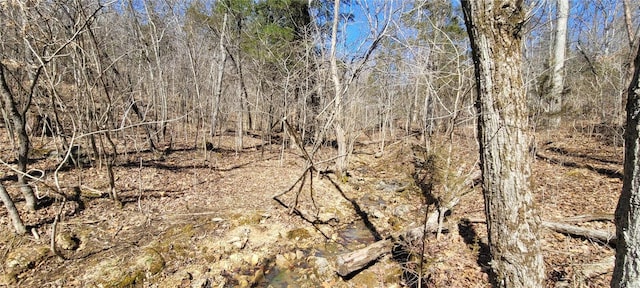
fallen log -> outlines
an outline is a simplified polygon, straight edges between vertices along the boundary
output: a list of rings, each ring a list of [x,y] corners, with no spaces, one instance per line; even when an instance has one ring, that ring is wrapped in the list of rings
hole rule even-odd
[[[542,221],[542,226],[560,233],[574,235],[582,237],[589,239],[596,240],[606,244],[615,245],[616,240],[616,236],[614,232],[603,231],[581,227],[574,225],[556,222]]]
[[[604,213],[600,214],[588,214],[569,217],[555,219],[563,223],[580,223],[598,221],[614,221],[614,215],[612,214],[607,214]]]
[[[336,262],[336,273],[342,277],[346,277],[364,268],[374,261],[376,261],[392,251],[391,249],[398,238],[408,241],[416,240],[422,238],[424,233],[431,233],[436,231],[438,226],[437,217],[439,211],[435,211],[430,214],[429,218],[430,220],[435,213],[436,220],[431,223],[427,222],[424,227],[418,227],[404,231],[396,238],[384,239],[373,243],[364,248],[343,254],[338,256]]]
[[[568,234],[585,238],[598,241],[607,244],[611,245],[615,245],[616,239],[615,232],[609,232],[586,228],[570,224],[557,222],[546,221],[542,220],[542,226],[553,231],[565,234]],[[464,220],[470,223],[481,223],[486,224],[486,221],[484,219],[476,218],[469,218]],[[573,220],[578,219],[580,216],[570,217],[576,219],[570,219]]]
[[[336,262],[336,273],[342,277],[346,277],[364,268],[374,261],[376,261],[390,252],[393,245],[397,240],[401,240],[411,242],[422,238],[425,233],[432,233],[438,231],[441,223],[439,217],[451,209],[459,203],[461,197],[455,196],[443,205],[436,209],[428,215],[424,226],[408,229],[392,237],[378,241],[364,248],[343,254],[338,256]],[[475,171],[466,177],[468,178],[463,182],[462,187],[473,187],[480,181],[481,177],[480,171]]]
[[[602,165],[597,165],[586,163],[582,163],[571,161],[564,161],[561,159],[554,158],[550,156],[544,154],[538,151],[535,156],[540,159],[555,164],[561,165],[567,167],[577,168],[590,170],[609,177],[623,179],[623,174],[620,168],[614,168],[602,167]]]
[[[364,248],[343,254],[338,256],[336,262],[336,272],[342,277],[346,277],[360,270],[389,253],[396,239],[401,239],[407,241],[413,241],[421,238],[426,233],[431,233],[437,231],[438,227],[438,218],[441,211],[435,210],[429,214],[424,226],[412,228],[404,231],[393,237],[378,241]],[[459,203],[460,198],[456,197],[448,202],[443,208],[449,210]]]
[[[390,239],[385,239],[376,242],[362,249],[357,250],[353,252],[337,256],[337,274],[343,277],[345,277],[365,267],[370,263],[377,260],[388,253],[391,249],[393,245],[393,241]]]

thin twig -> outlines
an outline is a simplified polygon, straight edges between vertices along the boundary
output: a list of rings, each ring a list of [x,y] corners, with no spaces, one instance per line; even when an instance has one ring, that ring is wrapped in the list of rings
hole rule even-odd
[[[138,180],[139,184],[138,187],[139,193],[137,201],[138,208],[140,213],[142,213],[141,200],[143,190],[142,187],[142,179],[141,175],[143,162],[142,158],[139,158],[140,162],[138,174]]]
[[[277,198],[289,192],[304,178],[306,174],[313,166],[309,165],[304,169],[304,171],[294,183],[287,189],[280,193],[273,196],[271,197],[275,200],[278,200],[275,198]]]

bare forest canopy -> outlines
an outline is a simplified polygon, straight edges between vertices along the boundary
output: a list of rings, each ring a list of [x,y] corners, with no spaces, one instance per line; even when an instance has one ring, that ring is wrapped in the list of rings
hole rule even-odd
[[[118,129],[144,123],[151,136],[149,143],[169,140],[170,134],[197,133],[202,137],[228,130],[250,130],[268,134],[284,129],[280,119],[287,117],[307,141],[322,141],[331,136],[319,132],[325,124],[336,119],[332,112],[335,95],[329,74],[331,3],[325,1],[268,0],[263,1],[120,1],[99,3],[94,1],[49,1],[20,4],[16,1],[2,1],[2,61],[7,81],[18,105],[28,110],[30,120],[39,117],[54,119],[50,128],[60,135],[85,134],[102,129]],[[341,13],[338,35],[339,76],[346,81],[342,91],[344,115],[348,115],[346,131],[349,135],[383,127],[426,130],[436,129],[453,119],[461,123],[472,121],[473,83],[469,46],[459,6],[448,1],[347,1]],[[620,116],[629,48],[621,1],[577,1],[570,14],[562,114],[569,119],[615,123]],[[533,123],[542,122],[548,109],[549,63],[555,6],[543,1],[533,3],[527,27],[524,70]]]
[[[209,136],[226,131],[237,131],[240,138],[247,130],[269,135],[283,130],[282,118],[287,117],[306,143],[323,142],[335,136],[322,128],[335,121],[342,121],[347,138],[372,130],[403,129],[408,133],[429,133],[453,121],[457,124],[472,122],[473,112],[473,73],[468,41],[459,5],[453,1],[344,1],[338,28],[338,72],[344,84],[337,100],[329,70],[332,6],[330,1],[276,0],[262,1],[229,0],[225,1],[27,1],[1,1],[2,66],[7,83],[18,107],[27,111],[28,126],[43,125],[38,119],[50,119],[51,132],[68,138],[107,129],[117,132],[117,137],[135,137],[125,127],[146,128],[150,147],[180,136],[202,142]],[[575,1],[570,14],[563,101],[561,113],[568,120],[592,120],[615,124],[621,117],[627,60],[630,49],[621,1]],[[540,125],[548,114],[549,66],[555,7],[546,1],[530,1],[531,8],[527,26],[524,68],[532,123]],[[333,112],[336,100],[342,102],[344,120]]]

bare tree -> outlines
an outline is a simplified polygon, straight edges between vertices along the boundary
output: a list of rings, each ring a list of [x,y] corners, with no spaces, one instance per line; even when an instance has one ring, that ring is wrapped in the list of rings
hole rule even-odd
[[[357,82],[359,77],[365,68],[367,63],[383,39],[387,38],[388,28],[392,18],[389,16],[393,14],[394,2],[389,1],[373,10],[369,4],[364,1],[357,1],[357,5],[360,5],[365,11],[369,11],[376,16],[366,15],[370,31],[369,37],[366,45],[361,45],[364,47],[362,56],[355,58],[349,63],[345,63],[345,70],[340,71],[338,68],[338,60],[336,55],[338,32],[338,25],[342,16],[340,12],[340,0],[334,0],[334,6],[329,60],[330,62],[330,74],[333,84],[334,96],[332,99],[333,108],[332,121],[335,132],[338,154],[336,158],[336,172],[340,177],[344,176],[348,167],[348,158],[352,151],[357,133],[355,133],[355,127],[356,117],[349,117],[355,111],[351,111],[347,101],[347,94],[355,89],[352,85]],[[378,17],[384,18],[381,22]]]
[[[336,169],[340,176],[344,176],[341,173],[346,172],[348,160],[347,157],[347,147],[344,123],[343,107],[344,105],[343,101],[344,93],[340,75],[338,71],[336,53],[339,20],[340,14],[340,0],[334,0],[334,16],[332,24],[330,56],[330,70],[334,91],[334,114],[337,118],[334,125],[338,150],[338,157],[336,160]]]
[[[222,92],[224,72],[224,69],[227,57],[226,51],[224,43],[228,16],[228,13],[224,12],[223,19],[222,27],[220,31],[220,37],[218,45],[218,69],[216,75],[214,97],[211,119],[211,137],[215,136],[216,129],[217,125],[217,120],[220,107],[220,99]]]
[[[480,157],[488,232],[495,287],[543,287],[545,273],[543,259],[537,234],[540,221],[533,206],[533,198],[530,191],[531,159],[528,148],[531,140],[529,133],[528,112],[522,74],[522,30],[525,20],[525,10],[521,1],[463,0],[462,5],[468,34],[470,39],[475,69]]]
[[[33,190],[27,183],[25,176],[27,169],[28,155],[30,147],[30,142],[26,127],[26,117],[29,106],[30,107],[35,87],[42,70],[42,65],[38,69],[33,78],[31,86],[22,109],[19,109],[17,99],[7,81],[5,64],[0,63],[0,92],[4,109],[10,117],[12,127],[18,138],[18,149],[17,153],[18,165],[18,183],[25,198],[26,205],[26,209],[33,211],[36,207],[36,199]]]
[[[640,196],[640,121],[638,113],[640,109],[640,45],[636,50],[635,59],[633,63],[634,69],[633,77],[628,89],[628,97],[626,106],[627,118],[625,133],[624,175],[622,192],[616,210],[615,216],[617,241],[616,250],[616,259],[613,277],[611,283],[611,287],[636,287],[640,286],[640,251],[640,207],[637,200]],[[634,42],[638,43],[638,37]]]
[[[551,72],[549,92],[549,106],[548,111],[550,118],[549,124],[553,127],[558,127],[561,121],[562,101],[564,86],[564,69],[567,31],[567,27],[569,8],[569,0],[557,0],[556,13],[557,15],[554,35],[553,52],[551,63],[552,68]]]

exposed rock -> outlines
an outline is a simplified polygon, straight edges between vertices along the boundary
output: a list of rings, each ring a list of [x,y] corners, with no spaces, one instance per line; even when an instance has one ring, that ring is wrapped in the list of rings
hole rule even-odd
[[[254,274],[253,279],[252,277],[251,282],[255,287],[255,285],[263,280],[264,276],[264,270],[262,269],[258,269]]]
[[[259,262],[260,258],[257,254],[252,254],[250,261],[250,263],[252,266],[256,266]]]
[[[284,269],[288,269],[291,265],[292,263],[287,258],[282,255],[278,254],[277,256],[276,254],[276,258],[275,262],[278,268]]]
[[[234,253],[230,255],[229,256],[228,258],[232,265],[238,266],[242,265],[244,261],[243,260],[243,256],[238,253]]]
[[[409,185],[396,180],[390,180],[386,181],[382,180],[376,185],[376,190],[382,190],[385,192],[401,192],[405,190]]]
[[[80,241],[76,236],[71,234],[67,232],[61,232],[56,235],[56,242],[58,247],[65,250],[74,250],[78,249],[80,242]]]
[[[201,278],[203,279],[199,279],[192,282],[190,287],[197,288],[210,288],[212,287],[212,283],[211,279],[207,278]]]
[[[323,212],[325,213],[320,213],[318,216],[318,220],[322,222],[322,223],[326,223],[332,225],[337,225],[340,221],[338,217],[335,213]]]
[[[411,211],[411,206],[406,204],[402,205],[400,205],[394,208],[393,211],[393,215],[397,217],[403,217]]]
[[[45,258],[48,254],[50,250],[48,246],[44,245],[37,245],[35,246],[26,246],[20,247],[12,251],[7,254],[5,262],[5,266],[10,274],[18,274],[34,267]]]
[[[380,210],[373,208],[369,214],[375,218],[381,219],[385,218],[385,215]]]
[[[251,229],[247,227],[243,226],[242,227],[238,227],[236,230],[231,233],[233,235],[227,243],[231,244],[235,247],[239,249],[244,249],[247,244],[249,240],[249,234],[251,233]]]
[[[319,274],[323,275],[331,271],[328,260],[326,258],[322,257],[315,257],[315,263],[317,270]]]

